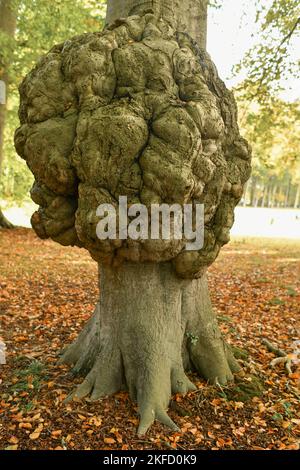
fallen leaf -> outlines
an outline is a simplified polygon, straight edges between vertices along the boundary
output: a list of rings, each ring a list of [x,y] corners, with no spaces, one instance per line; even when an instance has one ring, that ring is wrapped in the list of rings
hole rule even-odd
[[[16,436],[12,436],[9,440],[8,442],[12,444],[16,444],[20,441],[19,440]]]
[[[116,440],[113,438],[104,438],[104,443],[108,444],[112,444],[116,443]]]

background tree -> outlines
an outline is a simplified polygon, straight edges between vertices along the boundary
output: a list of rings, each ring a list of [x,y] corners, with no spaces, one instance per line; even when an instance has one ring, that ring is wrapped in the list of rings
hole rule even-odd
[[[258,42],[247,52],[243,60],[235,68],[236,73],[246,69],[247,71],[247,79],[242,83],[240,88],[248,96],[249,100],[253,99],[269,107],[272,103],[272,98],[277,95],[283,89],[285,81],[292,76],[297,80],[299,77],[299,57],[294,51],[300,32],[300,6],[298,0],[272,0],[272,2],[261,2],[257,0],[256,3],[257,12],[256,17],[256,22],[260,25],[261,35]]]
[[[1,0],[0,5],[0,79],[4,80],[7,84],[7,105],[0,105],[0,193],[5,198],[12,198],[17,202],[22,202],[26,196],[32,183],[32,177],[25,164],[16,157],[13,141],[13,134],[18,122],[18,86],[22,79],[34,65],[40,56],[47,52],[54,43],[61,42],[67,37],[89,31],[97,30],[102,27],[105,15],[106,1],[97,0],[54,0],[50,2],[46,0]],[[7,227],[11,225],[0,213],[0,225]]]
[[[300,115],[300,102],[289,103],[274,97],[272,107],[268,108],[260,104],[259,100],[252,100],[250,106],[247,96],[237,93],[240,113],[240,123],[242,131],[246,138],[253,143],[253,172],[247,186],[247,190],[244,197],[244,204],[256,207],[298,207],[300,155],[299,129]]]
[[[299,102],[285,102],[279,95],[284,91],[289,80],[299,79],[299,55],[297,51],[297,42],[300,32],[300,6],[298,0],[273,0],[266,2],[256,1],[256,21],[260,27],[259,41],[245,54],[243,59],[234,69],[235,75],[242,71],[247,73],[247,78],[237,87],[236,94],[240,111],[240,121],[243,134],[253,142],[253,170],[251,179],[247,186],[247,191],[243,201],[244,205],[267,207],[299,207],[299,164],[300,154],[298,134],[299,134]]]
[[[9,88],[9,76],[8,69],[9,65],[12,61],[16,23],[16,16],[15,7],[12,0],[0,0],[0,46],[1,44],[0,53],[0,79],[5,85],[3,88],[6,95]],[[4,146],[4,132],[7,110],[7,99],[5,95],[4,99],[4,103],[0,103],[0,177],[3,162]],[[12,228],[12,224],[4,217],[0,206],[0,228]]]

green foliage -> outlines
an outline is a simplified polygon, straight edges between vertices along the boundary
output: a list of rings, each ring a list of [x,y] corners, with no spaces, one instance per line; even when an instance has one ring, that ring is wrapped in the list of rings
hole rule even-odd
[[[262,381],[256,376],[252,374],[245,378],[237,377],[235,379],[235,383],[226,387],[223,387],[221,391],[219,391],[219,395],[224,398],[230,401],[245,402],[249,401],[254,397],[261,397],[265,389]]]
[[[40,390],[42,380],[46,379],[45,365],[35,359],[31,362],[26,364],[23,369],[18,369],[15,374],[16,378],[18,379],[16,383],[10,387],[11,392],[16,392],[18,393],[24,391],[32,393]]]
[[[257,197],[260,201],[259,205],[293,206],[298,185],[300,184],[300,142],[299,138],[300,128],[300,102],[286,102],[269,94],[269,105],[265,106],[265,102],[260,102],[260,97],[250,98],[247,91],[254,92],[255,86],[251,88],[245,83],[246,92],[240,88],[236,94],[239,107],[240,123],[243,135],[251,142],[253,149],[253,162],[252,181],[248,185],[248,202],[254,202],[250,200],[251,185],[256,184]]]
[[[218,9],[222,7],[222,0],[208,0],[208,6],[212,8],[216,8]]]
[[[34,66],[38,58],[49,50],[55,43],[59,43],[73,36],[87,32],[102,29],[105,10],[104,7],[104,2],[93,0],[88,1],[80,0],[43,0],[23,0],[16,1],[17,7],[17,22],[16,45],[11,70],[14,75],[14,84],[19,83],[24,75]]]
[[[194,333],[188,332],[187,331],[186,335],[190,341],[190,344],[193,346],[195,346],[197,343],[199,339],[199,336],[192,334]]]
[[[70,37],[90,31],[97,31],[103,28],[106,4],[105,0],[45,0],[14,0],[14,7],[17,19],[17,25],[15,39],[10,38],[2,32],[0,36],[0,68],[9,63],[9,77],[8,104],[4,141],[4,159],[0,184],[0,193],[3,198],[21,202],[28,195],[33,179],[25,163],[16,155],[13,142],[14,131],[18,124],[18,86],[24,77],[33,67],[39,58],[55,44],[62,42]]]
[[[0,182],[0,194],[4,195],[5,199],[20,203],[25,199],[29,199],[29,190],[33,183],[33,178],[32,174],[27,167],[25,162],[19,158],[15,151],[12,139],[13,139],[14,130],[19,125],[17,113],[18,103],[17,97],[11,94],[10,99],[10,107],[7,113],[5,130],[4,135],[4,143],[5,157],[2,168]]]
[[[256,0],[257,11],[256,22],[260,25],[261,33],[259,40],[256,45],[249,50],[242,61],[234,69],[237,74],[243,69],[247,68],[247,79],[243,84],[242,89],[249,99],[255,99],[266,105],[270,105],[270,97],[282,89],[282,84],[287,77],[292,76],[299,78],[299,58],[294,57],[293,49],[300,34],[300,5],[299,0],[272,0],[272,2],[263,2]]]

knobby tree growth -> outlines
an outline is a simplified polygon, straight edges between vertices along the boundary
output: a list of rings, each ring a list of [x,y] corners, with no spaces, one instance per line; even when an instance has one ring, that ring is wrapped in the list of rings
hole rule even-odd
[[[231,380],[238,366],[220,331],[210,302],[206,276],[207,267],[215,260],[222,246],[229,241],[229,231],[233,223],[234,209],[242,195],[244,185],[250,174],[250,148],[238,132],[236,102],[218,76],[216,69],[205,49],[206,0],[121,1],[112,0],[108,2],[107,26],[103,32],[81,35],[55,46],[41,60],[20,86],[20,128],[15,132],[16,151],[24,158],[36,179],[30,195],[40,208],[32,217],[32,226],[41,238],[50,238],[64,245],[75,245],[86,248],[99,264],[100,299],[93,315],[75,342],[64,351],[60,361],[74,366],[74,372],[84,375],[85,379],[71,396],[80,398],[90,395],[93,400],[126,388],[132,399],[137,401],[140,415],[139,433],[144,434],[155,419],[177,429],[166,413],[171,394],[195,389],[185,372],[193,370],[210,381],[224,384]],[[185,239],[155,240],[99,240],[96,235],[97,207],[105,202],[118,207],[119,196],[127,196],[129,205],[141,203],[149,208],[153,204],[205,204],[205,240],[203,250],[185,251]]]

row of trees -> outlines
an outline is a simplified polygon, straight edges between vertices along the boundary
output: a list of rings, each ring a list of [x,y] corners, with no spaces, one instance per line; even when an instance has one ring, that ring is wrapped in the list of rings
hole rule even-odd
[[[257,4],[257,20],[261,26],[262,41],[249,51],[242,62],[235,67],[236,74],[242,69],[247,71],[247,78],[236,91],[240,112],[240,123],[242,132],[253,146],[253,173],[241,204],[247,205],[270,207],[300,207],[300,156],[299,123],[300,103],[288,103],[273,97],[278,96],[285,78],[297,75],[298,70],[290,52],[295,38],[299,33],[300,9],[298,0],[274,0],[270,2],[261,2],[254,0]],[[23,76],[32,68],[38,57],[49,50],[53,44],[58,43],[73,35],[102,28],[105,16],[106,0],[15,0],[0,0],[0,79],[7,83],[8,94],[7,105],[0,105],[0,200],[10,200],[20,203],[28,196],[33,177],[24,163],[16,155],[13,144],[13,133],[18,124],[18,93],[17,88]],[[211,6],[222,6],[222,0],[210,2]],[[0,209],[0,224],[3,219]]]
[[[278,207],[283,208],[300,208],[300,184],[295,185],[291,183],[291,177],[287,171],[281,178],[275,176],[271,176],[266,175],[265,177],[257,176],[252,176],[250,179],[246,188],[244,196],[241,202],[242,206],[261,207],[274,208]]]
[[[241,204],[257,207],[300,207],[300,102],[288,103],[278,99],[273,99],[272,106],[262,106],[256,101],[249,102],[249,100],[237,94],[240,107],[240,116],[241,126],[246,137],[251,142],[253,149],[253,170],[251,178],[248,183]]]
[[[299,57],[297,44],[300,28],[300,5],[298,0],[268,0],[263,2],[256,0],[256,20],[260,26],[261,36],[255,45],[246,54],[243,60],[233,68],[236,74],[246,69],[246,80],[238,87],[236,94],[240,110],[240,125],[245,136],[250,141],[253,148],[253,169],[252,176],[247,185],[242,204],[257,207],[300,207],[300,101],[294,102],[287,102],[279,99],[287,84],[290,79],[299,80]]]

